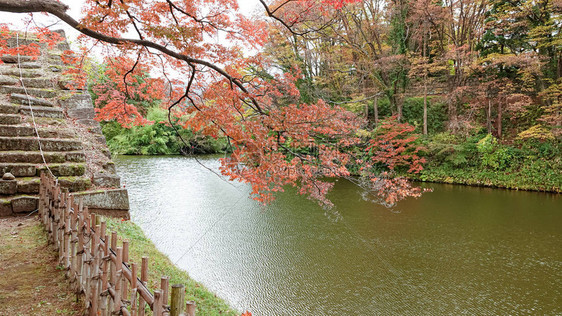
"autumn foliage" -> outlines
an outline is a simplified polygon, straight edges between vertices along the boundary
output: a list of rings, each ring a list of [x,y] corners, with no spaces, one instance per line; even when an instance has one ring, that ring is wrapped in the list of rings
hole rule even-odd
[[[237,0],[198,0],[182,1],[160,0],[100,1],[86,0],[83,19],[75,27],[85,33],[81,38],[82,51],[63,53],[63,60],[67,66],[66,74],[73,77],[74,89],[81,89],[86,82],[84,71],[87,54],[95,46],[102,46],[104,67],[101,79],[90,83],[96,98],[97,120],[116,120],[124,126],[148,124],[141,103],[152,100],[160,100],[161,106],[169,110],[171,122],[211,137],[226,137],[232,153],[221,160],[221,172],[231,179],[251,184],[253,198],[264,203],[272,201],[275,192],[283,191],[286,185],[298,187],[300,193],[319,201],[323,205],[332,205],[326,196],[333,184],[325,178],[330,177],[350,177],[352,168],[364,161],[364,154],[358,155],[355,149],[365,143],[356,133],[366,122],[343,107],[321,99],[303,100],[298,84],[303,77],[303,70],[297,65],[281,72],[273,71],[273,60],[261,51],[269,36],[266,20],[259,18],[250,19],[239,13]],[[387,124],[380,129],[379,138],[369,140],[366,151],[374,153],[368,165],[384,165],[384,169],[364,168],[363,176],[376,182],[380,175],[372,172],[386,172],[384,177],[390,180],[394,167],[406,165],[411,172],[420,170],[422,161],[407,145],[416,138],[402,136],[412,130],[401,123],[394,129]],[[278,13],[290,24],[302,29],[318,18],[328,19],[356,1],[348,0],[300,0],[274,3],[271,17]],[[408,195],[400,184],[400,194],[393,195],[393,182],[387,182],[378,192],[391,204]],[[56,10],[55,14],[71,24],[63,13]]]

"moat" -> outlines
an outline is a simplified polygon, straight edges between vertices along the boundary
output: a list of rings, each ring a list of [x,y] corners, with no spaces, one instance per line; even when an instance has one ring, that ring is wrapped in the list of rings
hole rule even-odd
[[[562,199],[561,195],[459,186],[430,184],[434,191],[419,198],[403,201],[393,210],[363,200],[361,189],[344,180],[339,180],[330,196],[336,207],[327,211],[290,190],[279,195],[273,204],[263,207],[248,198],[249,187],[238,183],[227,183],[192,159],[178,156],[120,156],[115,158],[118,171],[129,192],[132,218],[164,253],[196,279],[240,310],[249,310],[255,315],[284,315],[497,314],[562,314]],[[201,157],[200,161],[210,168],[217,168],[216,157]]]

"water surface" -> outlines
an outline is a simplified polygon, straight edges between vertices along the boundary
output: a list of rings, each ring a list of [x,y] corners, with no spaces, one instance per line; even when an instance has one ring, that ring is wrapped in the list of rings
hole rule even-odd
[[[132,220],[140,226],[156,245],[191,276],[228,301],[235,309],[251,311],[255,315],[372,315],[469,314],[562,315],[562,199],[560,195],[447,185],[430,185],[435,191],[420,198],[404,201],[393,211],[362,199],[362,190],[347,181],[338,181],[330,197],[336,206],[335,211],[327,212],[312,202],[291,192],[281,193],[273,204],[263,207],[248,198],[249,190],[245,185],[228,183],[204,168],[192,158],[121,156],[114,159],[119,172],[129,191]],[[199,159],[208,167],[215,168],[219,165],[213,156]]]

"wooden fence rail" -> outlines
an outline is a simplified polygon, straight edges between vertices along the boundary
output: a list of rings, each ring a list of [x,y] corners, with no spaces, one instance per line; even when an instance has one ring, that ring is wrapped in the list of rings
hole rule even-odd
[[[183,285],[173,285],[171,295],[169,291],[169,278],[161,277],[161,288],[152,292],[147,288],[148,274],[148,258],[143,256],[140,267],[135,263],[129,262],[129,241],[123,241],[122,247],[117,247],[117,232],[108,233],[105,221],[100,221],[100,217],[89,213],[87,207],[83,205],[82,200],[76,201],[67,189],[62,189],[52,176],[41,173],[40,196],[38,209],[40,218],[59,253],[60,264],[63,265],[74,290],[78,295],[83,294],[87,315],[125,315],[142,316],[149,315],[160,316],[164,315],[177,316],[184,315],[195,316],[195,304],[191,302],[184,303],[185,291]]]

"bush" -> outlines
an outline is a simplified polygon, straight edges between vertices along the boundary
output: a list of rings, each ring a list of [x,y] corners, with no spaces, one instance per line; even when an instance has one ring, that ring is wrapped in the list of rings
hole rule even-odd
[[[148,110],[147,118],[155,123],[153,124],[133,127],[128,129],[123,127],[117,122],[113,121],[109,122],[102,122],[102,131],[106,138],[109,147],[112,152],[117,154],[134,155],[155,155],[180,154],[185,147],[189,147],[186,151],[190,153],[201,154],[224,152],[226,143],[223,139],[215,139],[195,134],[191,131],[178,126],[176,126],[181,136],[187,144],[183,143],[172,126],[167,123],[167,111],[156,107],[154,107]]]

